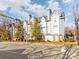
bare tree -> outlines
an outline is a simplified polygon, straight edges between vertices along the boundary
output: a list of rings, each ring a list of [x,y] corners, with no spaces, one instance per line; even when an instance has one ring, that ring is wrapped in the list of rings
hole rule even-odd
[[[75,29],[76,27],[75,33],[77,42],[79,42],[79,4],[75,4],[73,7],[73,16],[75,24]]]

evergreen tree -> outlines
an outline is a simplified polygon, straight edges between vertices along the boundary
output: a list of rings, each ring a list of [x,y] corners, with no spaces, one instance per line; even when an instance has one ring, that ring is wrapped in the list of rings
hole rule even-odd
[[[39,20],[36,18],[35,19],[31,21],[31,30],[32,38],[37,39],[35,40],[40,40],[42,37],[41,29]]]
[[[8,39],[8,32],[6,31],[6,27],[5,26],[1,26],[0,29],[0,40],[4,40]]]
[[[20,20],[19,22],[15,24],[15,32],[14,37],[19,40],[23,39],[22,38],[22,24]]]

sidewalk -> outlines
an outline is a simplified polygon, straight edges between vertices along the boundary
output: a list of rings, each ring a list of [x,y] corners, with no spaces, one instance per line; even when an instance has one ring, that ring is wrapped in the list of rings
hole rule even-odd
[[[27,42],[19,42],[7,41],[2,41],[4,42],[0,42],[0,43],[8,45],[6,44],[16,44],[20,45],[27,44]]]
[[[21,45],[30,44],[42,45],[46,45],[57,46],[68,45],[72,44],[73,45],[77,45],[77,42],[23,42],[19,41],[19,42],[14,41],[16,42],[10,41],[2,41],[4,42],[0,42],[1,43],[6,45],[9,44]]]

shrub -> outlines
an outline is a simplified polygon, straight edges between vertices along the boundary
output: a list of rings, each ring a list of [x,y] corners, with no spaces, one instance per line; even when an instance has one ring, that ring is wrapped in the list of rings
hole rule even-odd
[[[66,42],[74,42],[74,41],[73,37],[70,37],[66,39]]]

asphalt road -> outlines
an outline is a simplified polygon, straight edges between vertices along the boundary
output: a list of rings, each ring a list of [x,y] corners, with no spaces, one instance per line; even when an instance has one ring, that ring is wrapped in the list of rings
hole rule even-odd
[[[16,52],[16,53],[5,51],[0,51],[0,59],[28,59],[26,55],[22,54]],[[19,50],[18,49],[18,51],[19,51]]]
[[[0,59],[79,59],[79,46],[70,46],[72,45],[64,46],[53,46],[43,45],[29,44],[22,44],[22,45],[11,43],[3,44],[5,43],[0,43]]]

